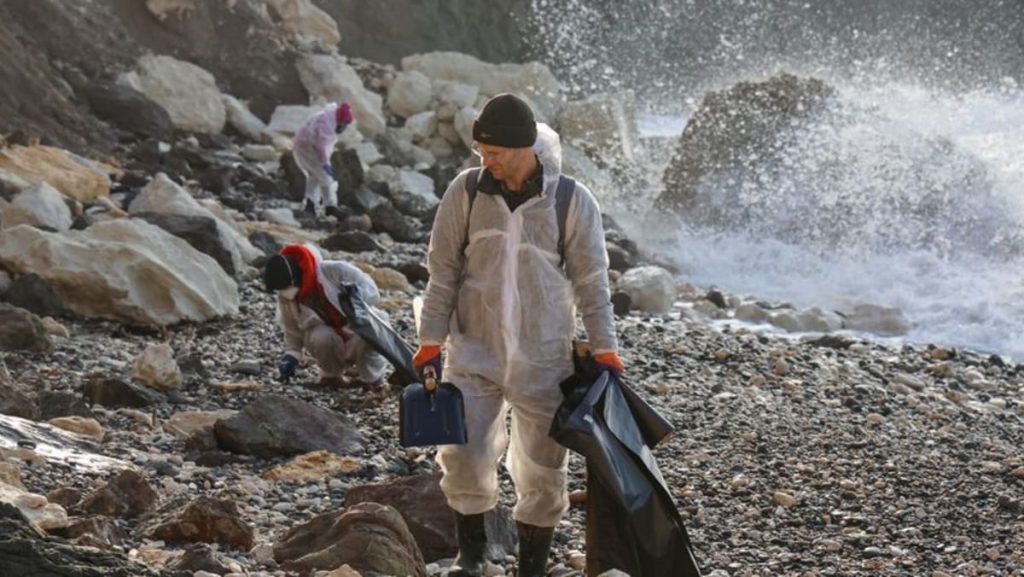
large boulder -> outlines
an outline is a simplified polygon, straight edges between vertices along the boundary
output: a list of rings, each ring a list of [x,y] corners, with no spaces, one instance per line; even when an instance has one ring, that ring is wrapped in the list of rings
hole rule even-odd
[[[391,112],[403,118],[409,118],[416,114],[427,110],[432,98],[433,89],[429,78],[420,72],[415,70],[398,73],[388,89],[387,100],[387,105]]]
[[[634,92],[627,90],[618,93],[593,95],[581,100],[569,101],[564,104],[558,116],[559,134],[563,140],[603,157],[609,162],[620,161],[634,162],[634,148],[639,137],[636,119],[636,106]]]
[[[136,218],[96,223],[83,231],[73,231],[63,234],[50,233],[24,225],[0,231],[0,265],[20,274],[35,272],[51,286],[73,312],[82,316],[106,318],[147,324],[168,325],[186,320],[199,321],[236,313],[239,305],[238,287],[210,257],[197,251],[184,241]]]
[[[323,449],[342,455],[357,453],[362,450],[362,436],[351,420],[342,415],[305,402],[274,395],[267,395],[261,397],[234,415],[216,422],[214,429],[218,445],[223,449],[236,453],[249,454],[265,458],[296,455]]]
[[[109,174],[116,173],[116,168],[89,161],[63,150],[45,146],[24,146],[16,145],[0,150],[0,169],[14,175],[31,184],[47,183],[64,195],[83,202],[91,202],[102,196],[109,196],[110,184]]]
[[[70,230],[73,219],[70,210],[59,192],[47,183],[42,182],[18,194],[4,211],[0,219],[3,228],[9,228],[17,225],[23,224],[60,231]]]
[[[350,103],[356,120],[356,125],[360,131],[368,135],[375,135],[384,131],[386,124],[382,110],[382,98],[377,94],[366,89],[358,74],[344,59],[336,55],[306,55],[298,60],[296,64],[301,80],[313,100],[321,100],[329,102],[339,102],[346,101]]]
[[[221,133],[226,121],[226,112],[216,80],[209,72],[194,64],[168,56],[146,54],[139,59],[136,70],[122,75],[120,82],[143,94],[166,110],[176,128],[189,131],[213,134]]]
[[[617,284],[618,291],[626,294],[630,297],[633,308],[650,313],[664,313],[670,310],[676,297],[676,286],[671,274],[666,270],[656,266],[644,266],[631,269],[622,275]]]
[[[163,107],[131,87],[109,82],[95,81],[88,84],[84,90],[89,106],[97,116],[125,131],[139,136],[161,138],[168,138],[173,134],[174,125],[169,114]]]
[[[130,214],[153,213],[209,218],[215,220],[220,239],[219,247],[206,236],[201,237],[193,231],[186,231],[198,247],[204,247],[209,254],[222,257],[225,250],[231,254],[231,272],[241,271],[245,264],[259,257],[261,253],[237,230],[226,220],[204,206],[181,187],[171,180],[164,173],[159,173],[131,203],[128,209]],[[165,222],[164,224],[181,224]]]
[[[536,114],[540,120],[549,121],[555,119],[562,104],[559,81],[546,65],[535,61],[522,64],[495,64],[484,62],[472,56],[455,52],[433,52],[407,56],[400,61],[404,71],[419,71],[432,80],[451,81],[480,87],[481,94],[491,96],[506,92],[516,93],[532,102]]]
[[[274,559],[286,569],[306,573],[318,569],[330,571],[346,563],[362,573],[373,572],[379,574],[427,577],[428,573],[416,542],[399,513],[390,507],[375,503],[363,503],[339,512],[322,514],[290,530],[274,548]]]
[[[320,43],[328,48],[335,46],[342,40],[336,23],[331,16],[319,8],[310,0],[268,0],[268,5],[272,8],[280,23],[285,29],[292,33],[299,42],[306,46],[312,47]]]
[[[248,106],[238,99],[231,95],[223,94],[222,99],[226,110],[227,122],[235,131],[249,139],[258,142],[262,140],[263,133],[267,130],[265,123],[257,116],[251,112]]]
[[[233,276],[237,273],[236,262],[240,257],[237,247],[222,234],[222,224],[212,217],[193,215],[149,212],[138,212],[134,216],[161,228],[171,234],[184,240],[197,250],[208,255],[216,261],[227,274]]]
[[[821,110],[834,94],[834,88],[815,78],[802,78],[784,73],[766,80],[741,82],[727,89],[707,93],[680,137],[671,162],[663,176],[665,187],[657,202],[659,206],[689,212],[707,208],[699,205],[698,188],[705,176],[734,171],[754,155],[765,159],[769,151],[781,145],[780,135],[799,126]]]

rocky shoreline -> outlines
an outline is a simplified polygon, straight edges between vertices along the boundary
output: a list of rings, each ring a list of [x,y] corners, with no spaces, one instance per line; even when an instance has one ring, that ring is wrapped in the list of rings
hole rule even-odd
[[[629,378],[678,429],[655,453],[684,517],[700,559],[711,575],[1017,575],[1024,567],[1021,552],[1024,415],[1024,370],[990,357],[935,347],[892,348],[853,339],[797,342],[741,330],[722,331],[676,315],[631,315],[617,321]],[[270,553],[285,532],[320,514],[344,510],[347,493],[357,487],[437,472],[430,450],[402,450],[397,443],[397,391],[316,391],[301,383],[282,384],[272,377],[280,345],[273,318],[272,299],[250,282],[241,285],[247,309],[239,318],[173,329],[166,336],[185,371],[185,386],[164,403],[138,408],[82,407],[105,431],[100,452],[130,462],[166,505],[203,496],[230,502],[253,534],[247,550],[224,546],[210,555],[228,568],[284,575]],[[197,453],[168,426],[173,414],[200,411],[237,411],[268,394],[297,399],[345,416],[364,437],[361,450],[331,474],[296,482],[265,480],[265,473],[291,460],[282,456],[267,459],[215,450]],[[53,355],[6,353],[7,371],[36,390],[78,395],[91,373],[122,376],[136,354],[160,335],[135,334],[109,322],[65,320],[69,336],[55,338]],[[82,473],[54,463],[18,464],[22,484],[33,494],[88,494],[108,483],[116,471]],[[174,566],[182,547],[138,534],[151,521],[120,518],[111,522],[127,534],[118,549],[157,566]],[[558,532],[552,575],[572,575],[585,550],[583,508],[574,507]],[[397,328],[412,340],[410,306],[394,308]],[[585,488],[580,459],[574,457],[570,485],[575,492]],[[70,514],[81,513],[81,504],[66,500]],[[385,296],[407,303],[408,294],[389,292]],[[444,561],[426,566],[437,575]],[[303,381],[314,381],[314,370],[306,370]]]
[[[629,91],[570,100],[543,63],[489,64],[456,52],[409,55],[398,68],[339,55],[337,29],[308,1],[239,1],[234,32],[250,23],[262,59],[291,81],[284,87],[221,66],[214,38],[176,54],[96,54],[96,69],[47,71],[60,94],[53,107],[74,106],[75,121],[50,131],[53,118],[19,117],[0,144],[0,574],[230,576],[442,575],[455,551],[453,525],[439,489],[433,450],[398,447],[398,390],[320,390],[309,358],[291,383],[275,379],[282,344],[271,296],[260,288],[259,268],[284,243],[309,242],[366,270],[383,290],[381,304],[402,336],[415,343],[411,301],[426,286],[425,252],[434,210],[450,179],[469,164],[469,124],[484,99],[502,91],[522,92],[562,136],[564,170],[588,184],[608,208],[620,190],[647,190],[652,180],[636,151],[677,149],[667,206],[692,206],[700,179],[722,159],[764,143],[737,132],[729,111],[780,113],[773,130],[800,118],[784,117],[809,83],[788,75],[739,85],[708,99],[700,126],[678,139],[644,139],[637,133],[635,99]],[[605,223],[625,376],[678,430],[654,451],[707,574],[714,577],[895,575],[1024,576],[1024,366],[970,351],[865,341],[865,334],[901,335],[910,327],[899,311],[862,303],[846,311],[803,310],[679,282],[680,273],[640,245],[607,214]],[[290,156],[291,136],[300,122],[325,101],[350,100],[358,122],[343,135],[331,162],[340,182],[340,217],[315,217],[300,210],[304,179]],[[573,507],[556,534],[550,576],[583,576],[586,483],[580,458],[570,461]],[[182,2],[149,2],[130,14],[139,30],[204,32],[206,20]],[[515,574],[508,476],[504,474],[502,502],[488,521],[494,575]],[[43,0],[35,8],[63,11],[61,4]],[[88,1],[115,13],[115,3]]]

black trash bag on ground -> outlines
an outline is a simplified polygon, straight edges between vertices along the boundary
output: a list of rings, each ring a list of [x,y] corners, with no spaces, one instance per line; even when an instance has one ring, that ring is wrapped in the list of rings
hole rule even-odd
[[[346,320],[346,326],[365,341],[374,350],[382,355],[395,369],[392,381],[396,386],[403,387],[419,380],[412,364],[413,350],[390,325],[387,321],[381,319],[359,294],[358,286],[351,284],[346,284],[340,287],[338,298],[340,310]]]
[[[701,577],[688,535],[651,450],[659,442],[673,430],[672,426],[618,377],[597,367],[590,357],[576,357],[576,373],[560,384],[565,399],[557,412],[549,433],[556,441],[586,458],[587,482],[586,537],[587,575],[599,575],[612,569],[623,571],[633,577]]]

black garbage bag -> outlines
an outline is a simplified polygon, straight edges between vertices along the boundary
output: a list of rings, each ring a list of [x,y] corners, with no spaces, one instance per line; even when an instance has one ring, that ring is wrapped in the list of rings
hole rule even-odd
[[[598,370],[588,358],[576,358],[577,372],[560,384],[565,400],[561,403],[549,433],[556,441],[586,458],[587,481],[586,538],[587,575],[598,575],[617,568],[633,577],[701,577],[688,535],[651,450],[663,438],[672,431],[672,426],[620,379],[610,372]]]
[[[419,380],[412,364],[414,351],[388,323],[377,315],[372,308],[361,298],[357,285],[345,284],[340,287],[338,298],[340,311],[346,317],[346,326],[365,341],[374,350],[382,355],[395,369],[394,384],[403,387]]]

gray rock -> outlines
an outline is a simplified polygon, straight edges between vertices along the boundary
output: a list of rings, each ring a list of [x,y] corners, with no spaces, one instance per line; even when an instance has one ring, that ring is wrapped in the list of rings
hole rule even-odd
[[[67,312],[67,308],[62,300],[45,280],[36,274],[29,273],[20,276],[13,282],[5,296],[5,300],[11,304],[29,311],[41,317],[48,316],[57,317],[63,315]]]
[[[85,88],[85,95],[90,107],[96,115],[123,130],[138,135],[165,139],[173,134],[174,126],[166,110],[141,93],[128,86],[100,81],[94,81]]]
[[[233,276],[236,272],[231,250],[228,245],[229,240],[223,238],[214,219],[207,217],[160,213],[150,213],[146,212],[134,215],[184,240],[197,250],[212,257],[224,270],[228,274]]]
[[[223,449],[236,453],[249,454],[265,458],[294,455],[323,449],[340,454],[352,454],[362,450],[363,437],[350,419],[344,416],[301,401],[275,395],[266,395],[258,399],[233,416],[216,422],[214,429],[218,444]]]
[[[0,303],[0,351],[10,351],[23,350],[41,352],[50,352],[54,346],[39,317],[24,309],[5,303]]]
[[[0,575],[11,576],[42,575],[56,577],[158,577],[166,574],[130,560],[125,555],[103,552],[91,547],[81,547],[69,544],[59,539],[50,538],[30,526],[17,508],[7,503],[0,503]]]

